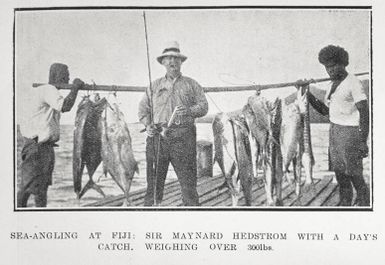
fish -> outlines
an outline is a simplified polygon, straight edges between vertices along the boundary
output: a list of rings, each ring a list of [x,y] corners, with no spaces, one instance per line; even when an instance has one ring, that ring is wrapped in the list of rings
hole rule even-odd
[[[245,119],[239,115],[230,116],[224,113],[216,114],[212,123],[212,127],[214,139],[214,159],[213,164],[217,163],[225,180],[224,184],[219,188],[226,187],[229,189],[232,199],[232,206],[237,206],[241,195],[241,191],[243,191],[246,206],[250,206],[252,202],[252,186],[253,170],[251,156],[250,144],[248,136],[249,132]]]
[[[123,113],[121,112],[117,103],[113,103],[107,105],[103,114],[99,121],[98,129],[102,135],[101,140],[101,154],[103,165],[103,172],[107,177],[107,173],[111,176],[118,186],[124,193],[126,198],[124,201],[123,206],[132,204],[129,197],[129,193],[133,178],[135,173],[139,174],[138,164],[134,156],[132,146],[132,141],[128,127],[125,121]]]
[[[301,184],[302,157],[304,152],[303,135],[304,128],[303,123],[303,115],[296,100],[295,102],[288,104],[283,104],[282,111],[282,121],[280,138],[281,144],[281,148],[283,160],[283,170],[285,178],[291,183],[295,182],[295,191],[298,199],[300,194]],[[293,167],[293,179],[289,173],[289,167],[292,163]]]
[[[282,180],[283,176],[282,163],[282,155],[280,145],[280,133],[282,110],[282,104],[279,98],[273,101],[269,100],[258,93],[249,97],[246,105],[243,107],[242,112],[250,129],[250,135],[253,140],[252,144],[254,147],[252,153],[253,167],[256,173],[255,177],[257,177],[259,168],[262,170],[266,195],[266,202],[268,206],[280,206],[283,204],[282,199]]]
[[[302,159],[302,163],[304,167],[305,171],[305,184],[310,185],[308,184],[313,184],[313,169],[315,162],[312,146],[311,139],[310,113],[309,109],[308,94],[309,86],[307,86],[304,91],[305,97],[304,107],[303,114],[303,139],[304,149]],[[299,90],[299,96],[301,91],[302,90]]]
[[[302,91],[298,89],[297,96],[297,100],[289,104],[284,104],[282,117],[281,136],[281,146],[283,158],[283,162],[284,174],[289,182],[295,182],[295,191],[298,199],[301,192],[302,166],[305,170],[305,184],[313,184],[313,167],[315,162],[312,149],[310,125],[310,116],[309,105],[307,95],[302,99]],[[289,172],[289,167],[292,162],[293,166],[293,172],[294,178],[291,178]],[[299,102],[304,100],[301,108]]]
[[[315,162],[312,146],[311,137],[311,123],[329,123],[328,117],[324,116],[319,113],[308,103],[308,99],[307,94],[304,98],[303,110],[301,110],[303,117],[303,125],[304,123],[303,131],[304,141],[303,139],[304,148],[304,152],[302,160],[303,167],[305,172],[305,184],[313,184],[313,169]],[[285,100],[288,103],[298,102],[303,100],[302,95],[309,92],[313,94],[317,98],[322,101],[325,97],[326,92],[313,86],[309,85],[288,96]],[[363,80],[363,84],[368,83]],[[330,163],[329,168],[330,170]]]
[[[74,190],[79,199],[79,194],[82,188],[82,176],[85,164],[83,162],[82,152],[83,152],[84,139],[83,136],[86,119],[92,107],[92,102],[88,97],[84,97],[80,103],[79,103],[75,119],[75,124],[73,136],[73,176]]]
[[[241,114],[230,120],[233,130],[235,146],[236,153],[235,151],[237,161],[239,174],[238,175],[238,179],[244,195],[245,201],[245,206],[251,206],[252,200],[252,192],[253,178],[254,176],[251,149],[251,145],[249,135],[249,129],[247,125],[246,120]]]
[[[106,99],[104,98],[95,102],[91,101],[90,96],[85,96],[79,104],[78,107],[75,119],[75,125],[73,137],[73,176],[74,190],[79,200],[85,193],[88,189],[94,189],[103,196],[105,195],[99,186],[95,184],[92,178],[101,161],[101,134],[97,131],[99,117],[100,117],[106,103]],[[89,177],[87,184],[82,188],[82,177],[84,168],[86,166]]]

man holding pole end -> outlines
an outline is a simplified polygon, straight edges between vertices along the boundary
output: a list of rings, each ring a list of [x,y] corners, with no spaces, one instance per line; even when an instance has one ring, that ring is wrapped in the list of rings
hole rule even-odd
[[[139,119],[146,127],[147,135],[146,150],[147,172],[147,190],[145,200],[145,206],[159,205],[162,200],[164,186],[169,164],[171,162],[178,178],[181,188],[182,198],[184,206],[199,206],[199,200],[197,191],[196,152],[196,135],[195,118],[204,116],[208,111],[208,103],[201,86],[194,80],[181,74],[181,65],[188,58],[180,53],[179,44],[174,41],[167,44],[161,55],[157,57],[157,61],[165,67],[166,71],[166,75],[154,81],[144,96],[139,105]],[[153,123],[151,120],[151,110],[153,113]]]
[[[47,203],[47,194],[48,186],[52,184],[52,176],[55,160],[54,148],[55,144],[60,138],[60,112],[67,112],[71,110],[75,102],[78,91],[85,84],[79,79],[74,80],[72,89],[65,99],[62,97],[58,90],[53,84],[68,84],[69,80],[69,73],[67,65],[59,63],[53,63],[50,68],[48,84],[39,86],[33,89],[28,104],[26,104],[27,109],[26,113],[28,116],[25,122],[20,125],[20,129],[24,139],[24,145],[21,154],[21,183],[17,198],[17,207],[26,207],[30,195],[34,194],[35,204],[36,207],[46,207]]]
[[[329,142],[330,161],[332,169],[335,173],[339,186],[340,206],[352,206],[353,193],[352,184],[357,193],[356,206],[370,206],[370,195],[368,187],[363,178],[363,158],[368,156],[368,150],[367,141],[369,130],[369,114],[368,99],[360,80],[345,70],[349,62],[349,56],[347,51],[339,46],[329,45],[320,50],[318,58],[320,63],[324,65],[326,71],[332,80],[331,88],[326,92],[325,103],[321,102],[308,91],[308,101],[319,113],[329,116],[330,123]],[[304,86],[308,86],[309,81],[299,81]]]

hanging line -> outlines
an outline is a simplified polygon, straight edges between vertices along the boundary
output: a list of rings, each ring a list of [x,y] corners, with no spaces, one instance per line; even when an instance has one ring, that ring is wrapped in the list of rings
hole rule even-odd
[[[223,112],[215,102],[211,96],[210,97],[209,93],[206,93],[206,97],[207,95],[208,97],[212,102],[216,108],[217,108],[219,112]]]
[[[254,82],[247,79],[238,77],[237,75],[226,73],[219,73],[218,75],[220,80],[223,82],[231,85],[242,86],[259,85]],[[228,81],[230,80],[226,80],[222,77],[227,77],[235,79],[238,81],[241,81],[245,83],[234,82]]]

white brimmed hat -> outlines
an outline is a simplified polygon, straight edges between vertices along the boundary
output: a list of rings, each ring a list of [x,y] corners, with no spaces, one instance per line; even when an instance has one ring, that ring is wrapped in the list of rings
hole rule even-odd
[[[186,56],[180,53],[179,43],[175,41],[171,41],[171,42],[166,43],[166,46],[161,55],[157,57],[157,60],[161,65],[163,57],[168,56],[173,56],[181,58],[182,62],[184,62],[187,58]]]

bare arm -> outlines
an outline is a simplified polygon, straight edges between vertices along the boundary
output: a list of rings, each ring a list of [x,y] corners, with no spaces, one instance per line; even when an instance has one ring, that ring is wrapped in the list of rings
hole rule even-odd
[[[369,131],[369,111],[368,102],[367,100],[363,100],[361,101],[360,101],[355,104],[358,110],[360,115],[359,122],[359,129],[361,136],[362,141],[366,142],[368,137]]]
[[[85,84],[79,79],[75,79],[73,82],[74,85],[70,92],[64,100],[63,105],[61,110],[63,113],[71,110],[75,102],[78,92],[78,90]]]
[[[325,116],[328,116],[329,114],[329,108],[321,101],[315,97],[312,93],[308,92],[308,98],[309,102],[313,107],[316,111]]]
[[[310,87],[308,90],[307,88],[308,101],[313,108],[322,115],[324,116],[328,116],[329,114],[329,109],[323,102],[318,99],[310,92]],[[309,84],[313,81],[311,80],[301,79],[303,80],[297,80],[295,87],[296,87],[298,91],[300,89],[303,91],[304,88],[309,87]]]
[[[61,112],[62,110],[63,114],[65,112],[67,112],[71,110],[75,102],[77,96],[78,90],[78,89],[73,88],[71,91],[64,100],[62,108]]]

